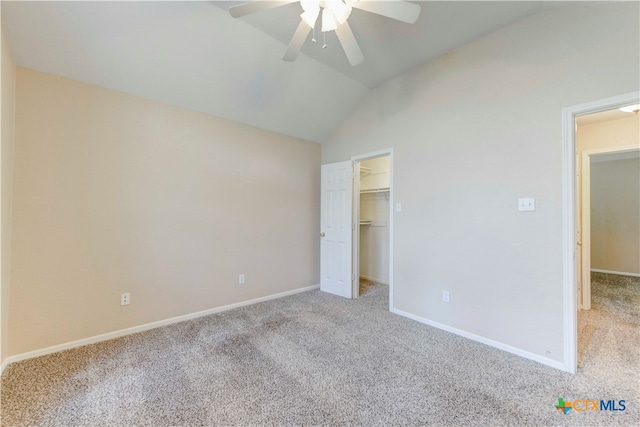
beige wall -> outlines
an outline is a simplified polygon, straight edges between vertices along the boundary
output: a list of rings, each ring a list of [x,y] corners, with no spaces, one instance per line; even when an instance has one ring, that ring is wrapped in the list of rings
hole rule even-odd
[[[323,147],[324,164],[390,147],[394,148],[394,201],[402,203],[402,212],[394,214],[394,302],[396,309],[560,362],[564,360],[563,348],[562,139],[561,111],[565,107],[639,90],[640,37],[637,2],[617,2],[602,4],[584,3],[549,9],[504,28],[380,86],[369,95]],[[536,197],[536,212],[517,212],[518,197]],[[450,303],[442,303],[442,290],[450,291]]]
[[[320,145],[110,90],[18,67],[17,71],[13,246],[10,310],[9,356],[108,332],[317,284],[319,279],[319,197]],[[131,292],[131,306],[120,307],[119,298],[122,292]],[[236,284],[240,273],[246,274],[246,285]]]
[[[640,146],[640,116],[630,114],[625,118],[595,123],[578,125],[576,134],[577,162],[582,162],[583,151],[607,149],[621,147],[627,147],[635,145]],[[625,258],[621,263],[606,256],[602,251],[611,245],[624,247],[631,250],[634,246],[632,241],[625,243],[633,234],[626,234],[625,242],[607,242],[603,240],[603,234],[604,228],[602,224],[594,224],[591,217],[591,231],[599,234],[598,240],[601,244],[596,247],[592,235],[591,244],[591,268],[625,272],[634,272],[623,270],[617,270],[599,267],[595,265],[618,265],[633,266],[637,251],[625,252]],[[582,184],[581,179],[577,185],[578,189],[577,198],[577,212],[581,216]],[[603,185],[603,180],[599,179],[599,184]],[[629,201],[633,204],[633,197]],[[592,209],[594,207],[592,199]]]
[[[8,304],[10,272],[11,232],[11,201],[12,165],[14,145],[15,84],[15,65],[9,44],[2,25],[1,34],[1,146],[0,178],[1,182],[0,219],[0,316],[0,363],[4,362],[7,355],[8,323]]]
[[[591,268],[596,269],[636,274],[640,274],[640,158],[592,162],[590,170],[591,188]]]
[[[577,151],[581,158],[582,152],[585,151],[619,147],[640,144],[640,116],[629,114],[629,117],[585,125],[579,125],[577,129],[576,138]]]

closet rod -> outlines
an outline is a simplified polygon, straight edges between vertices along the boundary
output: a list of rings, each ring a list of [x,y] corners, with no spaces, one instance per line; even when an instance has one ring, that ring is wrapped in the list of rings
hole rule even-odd
[[[366,190],[362,190],[359,192],[364,193],[374,193],[387,192],[391,191],[389,187],[385,187],[383,188],[379,188]]]

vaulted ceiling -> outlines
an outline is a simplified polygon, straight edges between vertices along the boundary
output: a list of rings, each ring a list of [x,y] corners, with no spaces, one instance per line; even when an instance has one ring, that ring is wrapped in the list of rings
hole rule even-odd
[[[296,3],[261,12],[239,19],[231,18],[227,7],[243,2],[200,2],[2,2],[2,14],[16,63],[21,66],[125,92],[139,96],[215,115],[261,128],[322,143],[372,88],[417,66],[425,63],[475,39],[549,6],[548,2],[536,1],[421,1],[422,12],[416,24],[406,24],[359,10],[352,11],[349,22],[366,60],[355,68],[350,66],[334,34],[328,32],[326,49],[307,40],[296,62],[288,63],[281,59],[300,20],[301,6]]]

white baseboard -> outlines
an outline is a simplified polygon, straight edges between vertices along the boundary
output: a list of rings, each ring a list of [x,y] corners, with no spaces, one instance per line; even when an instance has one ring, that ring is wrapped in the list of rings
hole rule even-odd
[[[236,308],[276,299],[317,289],[319,289],[320,284],[284,292],[215,308],[166,319],[99,335],[53,346],[7,357],[2,363],[2,371],[4,371],[5,367],[12,363],[58,352],[74,348],[125,336],[176,323],[230,310]]]
[[[385,285],[389,286],[389,283],[390,282],[379,279],[364,275],[361,274],[359,277],[363,279],[371,281]]]
[[[494,347],[499,349],[537,362],[563,371],[566,370],[565,364],[518,348],[496,341],[462,330],[443,324],[397,309],[392,308],[391,312],[399,315],[442,330]]]
[[[591,272],[620,275],[635,277],[640,277],[640,273],[635,273],[623,272],[606,270],[598,269],[591,269]]]

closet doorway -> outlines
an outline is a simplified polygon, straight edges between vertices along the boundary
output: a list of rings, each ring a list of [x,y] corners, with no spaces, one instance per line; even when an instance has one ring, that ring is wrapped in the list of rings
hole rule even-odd
[[[392,307],[392,244],[393,238],[392,227],[393,223],[392,196],[392,154],[390,150],[352,158],[355,164],[354,173],[354,217],[353,250],[353,270],[354,274],[353,289],[353,297],[357,298],[371,293],[388,292],[390,300],[390,307]]]
[[[586,225],[580,223],[582,202],[579,196],[582,191],[579,165],[583,164],[579,149],[588,150],[593,149],[577,144],[578,128],[576,121],[578,117],[634,105],[640,101],[640,92],[628,93],[573,106],[562,109],[563,135],[562,139],[563,157],[563,277],[564,311],[564,371],[574,374],[578,371],[578,363],[579,349],[578,336],[589,338],[587,333],[578,334],[580,328],[578,316],[578,308],[584,308],[584,302],[578,297],[582,297],[581,280],[590,276],[591,271],[584,272],[586,266],[581,265],[582,252],[583,240],[582,232]],[[583,314],[593,312],[593,306],[591,310],[580,310]],[[612,336],[612,331],[607,328],[607,336]],[[600,353],[606,358],[611,352]],[[585,277],[580,278],[579,271]],[[613,142],[611,138],[604,139]],[[607,364],[612,361],[604,360]]]

